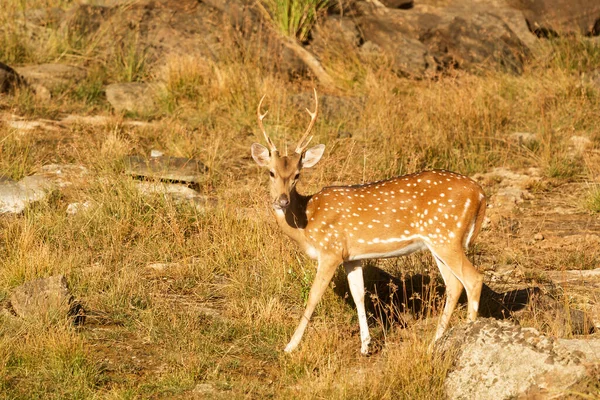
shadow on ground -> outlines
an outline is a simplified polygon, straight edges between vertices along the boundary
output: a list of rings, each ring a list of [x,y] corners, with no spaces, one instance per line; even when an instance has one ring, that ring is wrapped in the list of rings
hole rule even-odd
[[[372,317],[370,322],[387,328],[393,325],[405,327],[413,320],[439,315],[443,309],[445,288],[441,279],[428,275],[418,274],[396,277],[375,266],[368,264],[363,267],[366,294],[365,303],[367,314]],[[547,321],[548,326],[555,324],[563,326],[565,330],[559,334],[589,334],[595,331],[584,312],[570,308],[557,298],[548,294],[540,287],[535,286],[502,292],[496,292],[484,283],[480,303],[479,317],[519,320],[532,315],[543,321]],[[345,273],[338,273],[334,279],[334,292],[354,308],[354,303],[350,295]],[[466,306],[467,298],[464,290],[458,304]]]

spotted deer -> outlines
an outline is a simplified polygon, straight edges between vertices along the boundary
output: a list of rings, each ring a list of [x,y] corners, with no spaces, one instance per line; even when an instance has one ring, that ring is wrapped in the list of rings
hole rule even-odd
[[[255,142],[251,147],[251,154],[256,163],[269,170],[272,205],[277,222],[285,234],[295,241],[308,256],[318,261],[317,271],[302,318],[285,351],[290,353],[298,346],[314,310],[331,280],[339,264],[343,264],[348,278],[350,291],[356,305],[360,327],[361,353],[368,354],[370,337],[364,303],[364,285],[361,260],[396,257],[427,249],[432,253],[446,285],[446,303],[438,323],[434,343],[444,334],[464,286],[468,297],[468,320],[476,320],[482,286],[482,276],[468,260],[465,251],[478,234],[485,212],[486,204],[484,192],[478,184],[463,175],[443,170],[426,171],[365,184],[326,187],[312,195],[301,195],[296,188],[302,168],[312,168],[323,156],[326,147],[322,144],[306,149],[312,138],[310,134],[318,113],[318,98],[315,90],[315,112],[306,109],[311,118],[307,129],[291,155],[281,155],[262,124],[267,112],[260,114],[264,95],[257,106],[258,124],[269,148]]]

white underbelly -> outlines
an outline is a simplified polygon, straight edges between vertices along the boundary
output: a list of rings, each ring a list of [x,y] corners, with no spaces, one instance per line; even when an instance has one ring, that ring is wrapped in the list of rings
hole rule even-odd
[[[377,252],[358,254],[349,256],[348,261],[369,259],[388,258],[397,257],[407,255],[427,248],[423,242],[414,242],[409,245],[386,252],[379,253]]]

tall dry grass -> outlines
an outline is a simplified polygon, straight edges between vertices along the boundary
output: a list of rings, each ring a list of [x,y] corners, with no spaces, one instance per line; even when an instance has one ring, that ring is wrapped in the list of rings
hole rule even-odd
[[[244,398],[441,398],[449,361],[432,358],[426,350],[433,335],[435,317],[410,324],[405,330],[396,325],[389,329],[374,322],[373,333],[379,351],[370,358],[359,357],[357,320],[353,308],[331,290],[327,292],[298,351],[288,356],[280,352],[297,323],[314,274],[314,265],[283,237],[268,214],[266,177],[249,159],[249,145],[260,140],[255,123],[255,104],[264,92],[270,113],[265,123],[278,144],[294,143],[308,121],[296,95],[310,90],[315,82],[271,74],[230,43],[232,59],[206,63],[191,57],[174,58],[159,66],[145,63],[143,50],[135,48],[135,38],[118,49],[122,58],[105,59],[97,44],[111,39],[101,34],[82,38],[56,28],[48,36],[32,38],[15,17],[33,7],[67,7],[72,3],[49,0],[35,3],[11,1],[0,11],[0,60],[11,64],[66,62],[84,65],[91,72],[86,81],[45,103],[26,91],[0,99],[0,110],[33,118],[53,118],[66,113],[110,114],[101,86],[114,80],[149,80],[157,86],[157,111],[141,117],[153,123],[146,127],[124,126],[120,114],[108,126],[73,126],[57,132],[34,132],[23,135],[5,125],[0,125],[0,174],[17,179],[51,162],[83,164],[92,171],[92,177],[28,209],[23,216],[0,216],[0,300],[6,300],[12,288],[30,279],[64,273],[75,296],[88,308],[88,323],[79,329],[63,321],[25,322],[0,314],[0,398]],[[304,175],[300,191],[312,192],[329,183],[358,183],[428,168],[447,168],[471,175],[500,165],[513,168],[541,167],[546,177],[561,182],[580,180],[592,182],[599,160],[570,157],[568,150],[570,135],[589,136],[600,147],[595,131],[600,122],[598,89],[582,76],[599,67],[600,47],[586,38],[546,42],[548,58],[532,63],[521,77],[492,73],[476,76],[458,73],[427,82],[399,79],[387,69],[372,65],[362,65],[338,52],[327,54],[328,69],[353,100],[323,112],[315,127],[315,142],[326,143],[327,153],[320,165]],[[155,148],[172,155],[200,158],[210,169],[199,190],[219,199],[217,209],[202,210],[157,196],[143,197],[130,179],[122,174],[124,154],[146,153]],[[436,267],[428,256],[416,256],[398,261],[383,261],[376,264],[397,274],[400,270],[427,274]],[[507,136],[516,130],[537,133],[537,142],[526,147],[511,142]],[[73,217],[65,214],[67,204],[88,201],[92,205]],[[151,270],[148,263],[171,263],[166,271]]]

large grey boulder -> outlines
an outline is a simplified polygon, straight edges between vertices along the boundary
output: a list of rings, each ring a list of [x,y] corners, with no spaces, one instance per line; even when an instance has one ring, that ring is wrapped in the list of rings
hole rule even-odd
[[[534,394],[546,398],[568,393],[569,389],[591,379],[598,379],[594,375],[592,367],[600,365],[600,354],[594,352],[598,347],[598,340],[573,342],[556,340],[540,334],[533,328],[522,328],[510,322],[479,318],[475,323],[465,323],[450,329],[438,344],[438,350],[444,352],[453,358],[454,366],[444,382],[449,399],[463,399],[494,400],[524,398]],[[593,345],[587,344],[595,341]]]
[[[356,18],[356,22],[366,42],[372,42],[379,46],[385,54],[393,59],[393,67],[397,73],[412,76],[426,75],[427,71],[457,68],[472,71],[483,69],[493,69],[516,74],[520,74],[523,70],[524,64],[531,55],[530,46],[534,45],[535,37],[526,31],[524,16],[517,10],[495,4],[491,5],[481,1],[454,3],[446,7],[417,6],[407,10],[395,10],[389,9],[384,13],[372,11],[372,7],[358,4],[363,16]]]

